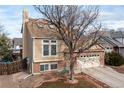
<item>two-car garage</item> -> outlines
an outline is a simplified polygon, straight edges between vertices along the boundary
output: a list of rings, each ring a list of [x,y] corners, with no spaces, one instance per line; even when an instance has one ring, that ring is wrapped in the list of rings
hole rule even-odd
[[[79,63],[79,60],[82,66],[82,68],[87,68],[100,66],[100,55],[98,54],[94,54],[90,55],[81,55],[78,60]]]
[[[77,62],[80,64],[81,68],[88,68],[102,66],[104,65],[104,52],[102,48],[101,49],[99,45],[99,49],[97,45],[97,48],[93,48],[88,51],[83,52],[79,57],[78,56]]]

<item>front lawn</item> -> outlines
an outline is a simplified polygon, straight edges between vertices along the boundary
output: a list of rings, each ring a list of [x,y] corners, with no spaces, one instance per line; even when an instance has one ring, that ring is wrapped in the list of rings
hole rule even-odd
[[[25,79],[20,82],[20,87],[27,88],[27,87],[29,88],[33,87],[31,88],[99,88],[103,87],[104,88],[108,88],[109,86],[89,76],[83,73],[79,74],[76,74],[74,75],[75,79],[79,80],[80,81],[76,84],[69,84],[67,81],[68,76],[64,77],[58,76],[58,74],[56,73],[44,73],[44,74],[29,76],[29,77]]]

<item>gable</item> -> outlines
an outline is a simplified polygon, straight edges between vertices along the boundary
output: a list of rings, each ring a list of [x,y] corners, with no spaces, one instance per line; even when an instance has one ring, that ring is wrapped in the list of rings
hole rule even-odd
[[[88,49],[90,50],[104,50],[104,48],[100,45],[93,45],[93,46]]]

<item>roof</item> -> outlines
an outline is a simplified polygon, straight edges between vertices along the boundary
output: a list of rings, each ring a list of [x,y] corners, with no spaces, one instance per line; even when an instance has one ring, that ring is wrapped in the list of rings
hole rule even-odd
[[[13,40],[13,44],[16,45],[22,45],[22,38],[14,38]]]
[[[98,35],[99,34],[100,35],[101,33],[103,37],[104,36],[114,38],[124,38],[124,32],[122,31],[116,31],[112,30],[106,31],[102,30],[104,31],[99,31]]]
[[[109,44],[111,44],[113,47],[124,47],[124,44],[121,43],[116,40],[113,39],[111,37],[104,36],[100,38],[103,39],[103,41],[102,40],[99,40],[99,43],[103,44],[104,43],[108,42]],[[104,41],[105,40],[105,41]]]
[[[31,35],[31,37],[38,38],[46,38],[44,37],[54,38],[55,36],[53,32],[52,33],[53,29],[50,29],[48,26],[48,24],[46,20],[41,19],[37,20],[39,19],[30,19],[29,21],[25,23],[25,25],[30,33]]]
[[[112,38],[124,38],[124,35],[122,31],[111,31],[110,33]]]

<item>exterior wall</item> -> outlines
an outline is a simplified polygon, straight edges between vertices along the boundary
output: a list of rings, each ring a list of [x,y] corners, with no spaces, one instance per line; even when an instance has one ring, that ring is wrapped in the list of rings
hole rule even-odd
[[[24,35],[23,43],[24,41],[23,48],[23,58],[27,57],[31,58],[32,56],[32,51],[33,47],[31,46],[33,46],[32,42],[33,44],[32,39],[29,34],[28,31],[25,33],[28,33]]]
[[[23,58],[28,57],[30,53],[31,49],[30,50],[31,43],[30,45],[31,41],[31,38],[29,32],[26,28],[24,28],[23,35]]]
[[[124,48],[122,47],[123,48],[119,48],[119,52],[124,58]]]
[[[43,52],[42,48],[43,50],[42,45],[43,47],[42,40],[44,39],[35,39],[34,42],[34,62],[43,62],[47,61],[45,62],[51,61],[55,61],[64,60],[63,54],[62,51],[64,51],[65,47],[62,42],[62,41],[59,40],[57,46],[58,47],[57,51],[58,49],[57,54],[56,56],[43,56],[42,52]]]
[[[102,45],[104,48],[106,53],[112,53],[110,52],[114,51],[114,49],[112,45],[110,44],[104,44]]]
[[[42,48],[43,50],[42,45],[42,40],[44,40],[39,38],[35,39],[34,37],[33,43],[33,47],[34,45],[33,50],[33,63],[32,67],[34,68],[32,68],[33,72],[31,72],[35,74],[39,73],[37,74],[42,73],[44,72],[40,72],[40,64],[43,63],[49,63],[58,62],[58,70],[57,71],[64,69],[65,65],[64,56],[63,57],[63,52],[65,48],[65,47],[64,43],[60,40],[58,42],[58,46],[57,44],[58,48],[58,52],[57,50],[58,55],[56,56],[43,56],[42,52],[43,52]]]
[[[32,68],[33,56],[33,40],[32,42],[33,38],[31,38],[30,34],[26,27],[23,29],[23,52],[22,50],[23,55],[23,59],[27,57],[28,59],[28,72],[31,73],[32,72]]]
[[[52,63],[52,61],[48,61],[50,62],[37,62],[33,63],[33,74],[38,74],[46,72],[50,72],[50,71],[46,71],[42,72],[40,70],[40,64],[43,63],[41,64],[45,63],[49,63],[47,64]],[[56,70],[51,71],[52,72],[54,71],[58,71],[56,72],[63,70],[65,66],[66,66],[64,61],[57,61],[58,63],[58,69]]]
[[[64,67],[65,67],[69,68],[69,64],[68,60],[64,59],[64,57],[62,55],[64,54],[59,54],[59,56],[57,56],[61,59],[55,58],[50,57],[52,56],[45,58],[42,57],[42,53],[41,50],[42,52],[41,46],[42,44],[41,39],[35,39],[35,45],[34,43],[35,47],[34,49],[35,55],[34,53],[35,56],[34,57],[35,59],[33,65],[33,73],[36,74],[44,73],[45,72],[41,72],[40,69],[40,64],[43,63],[41,64],[47,63],[58,62],[58,69],[55,71],[59,71],[64,69]],[[102,49],[98,47],[97,48],[99,49],[94,49],[97,47],[94,47],[91,49],[92,51],[88,51],[85,52],[80,55],[94,55],[95,54],[99,55],[100,59],[100,66],[104,66],[104,53],[103,49]],[[61,53],[65,48],[65,46],[61,43],[60,42],[59,51]],[[75,69],[76,70],[80,69],[81,66],[77,63],[76,62],[74,70]],[[50,71],[44,71],[47,72],[52,72]],[[92,50],[96,50],[98,51],[94,51]],[[62,58],[60,57],[61,55],[62,57]]]

